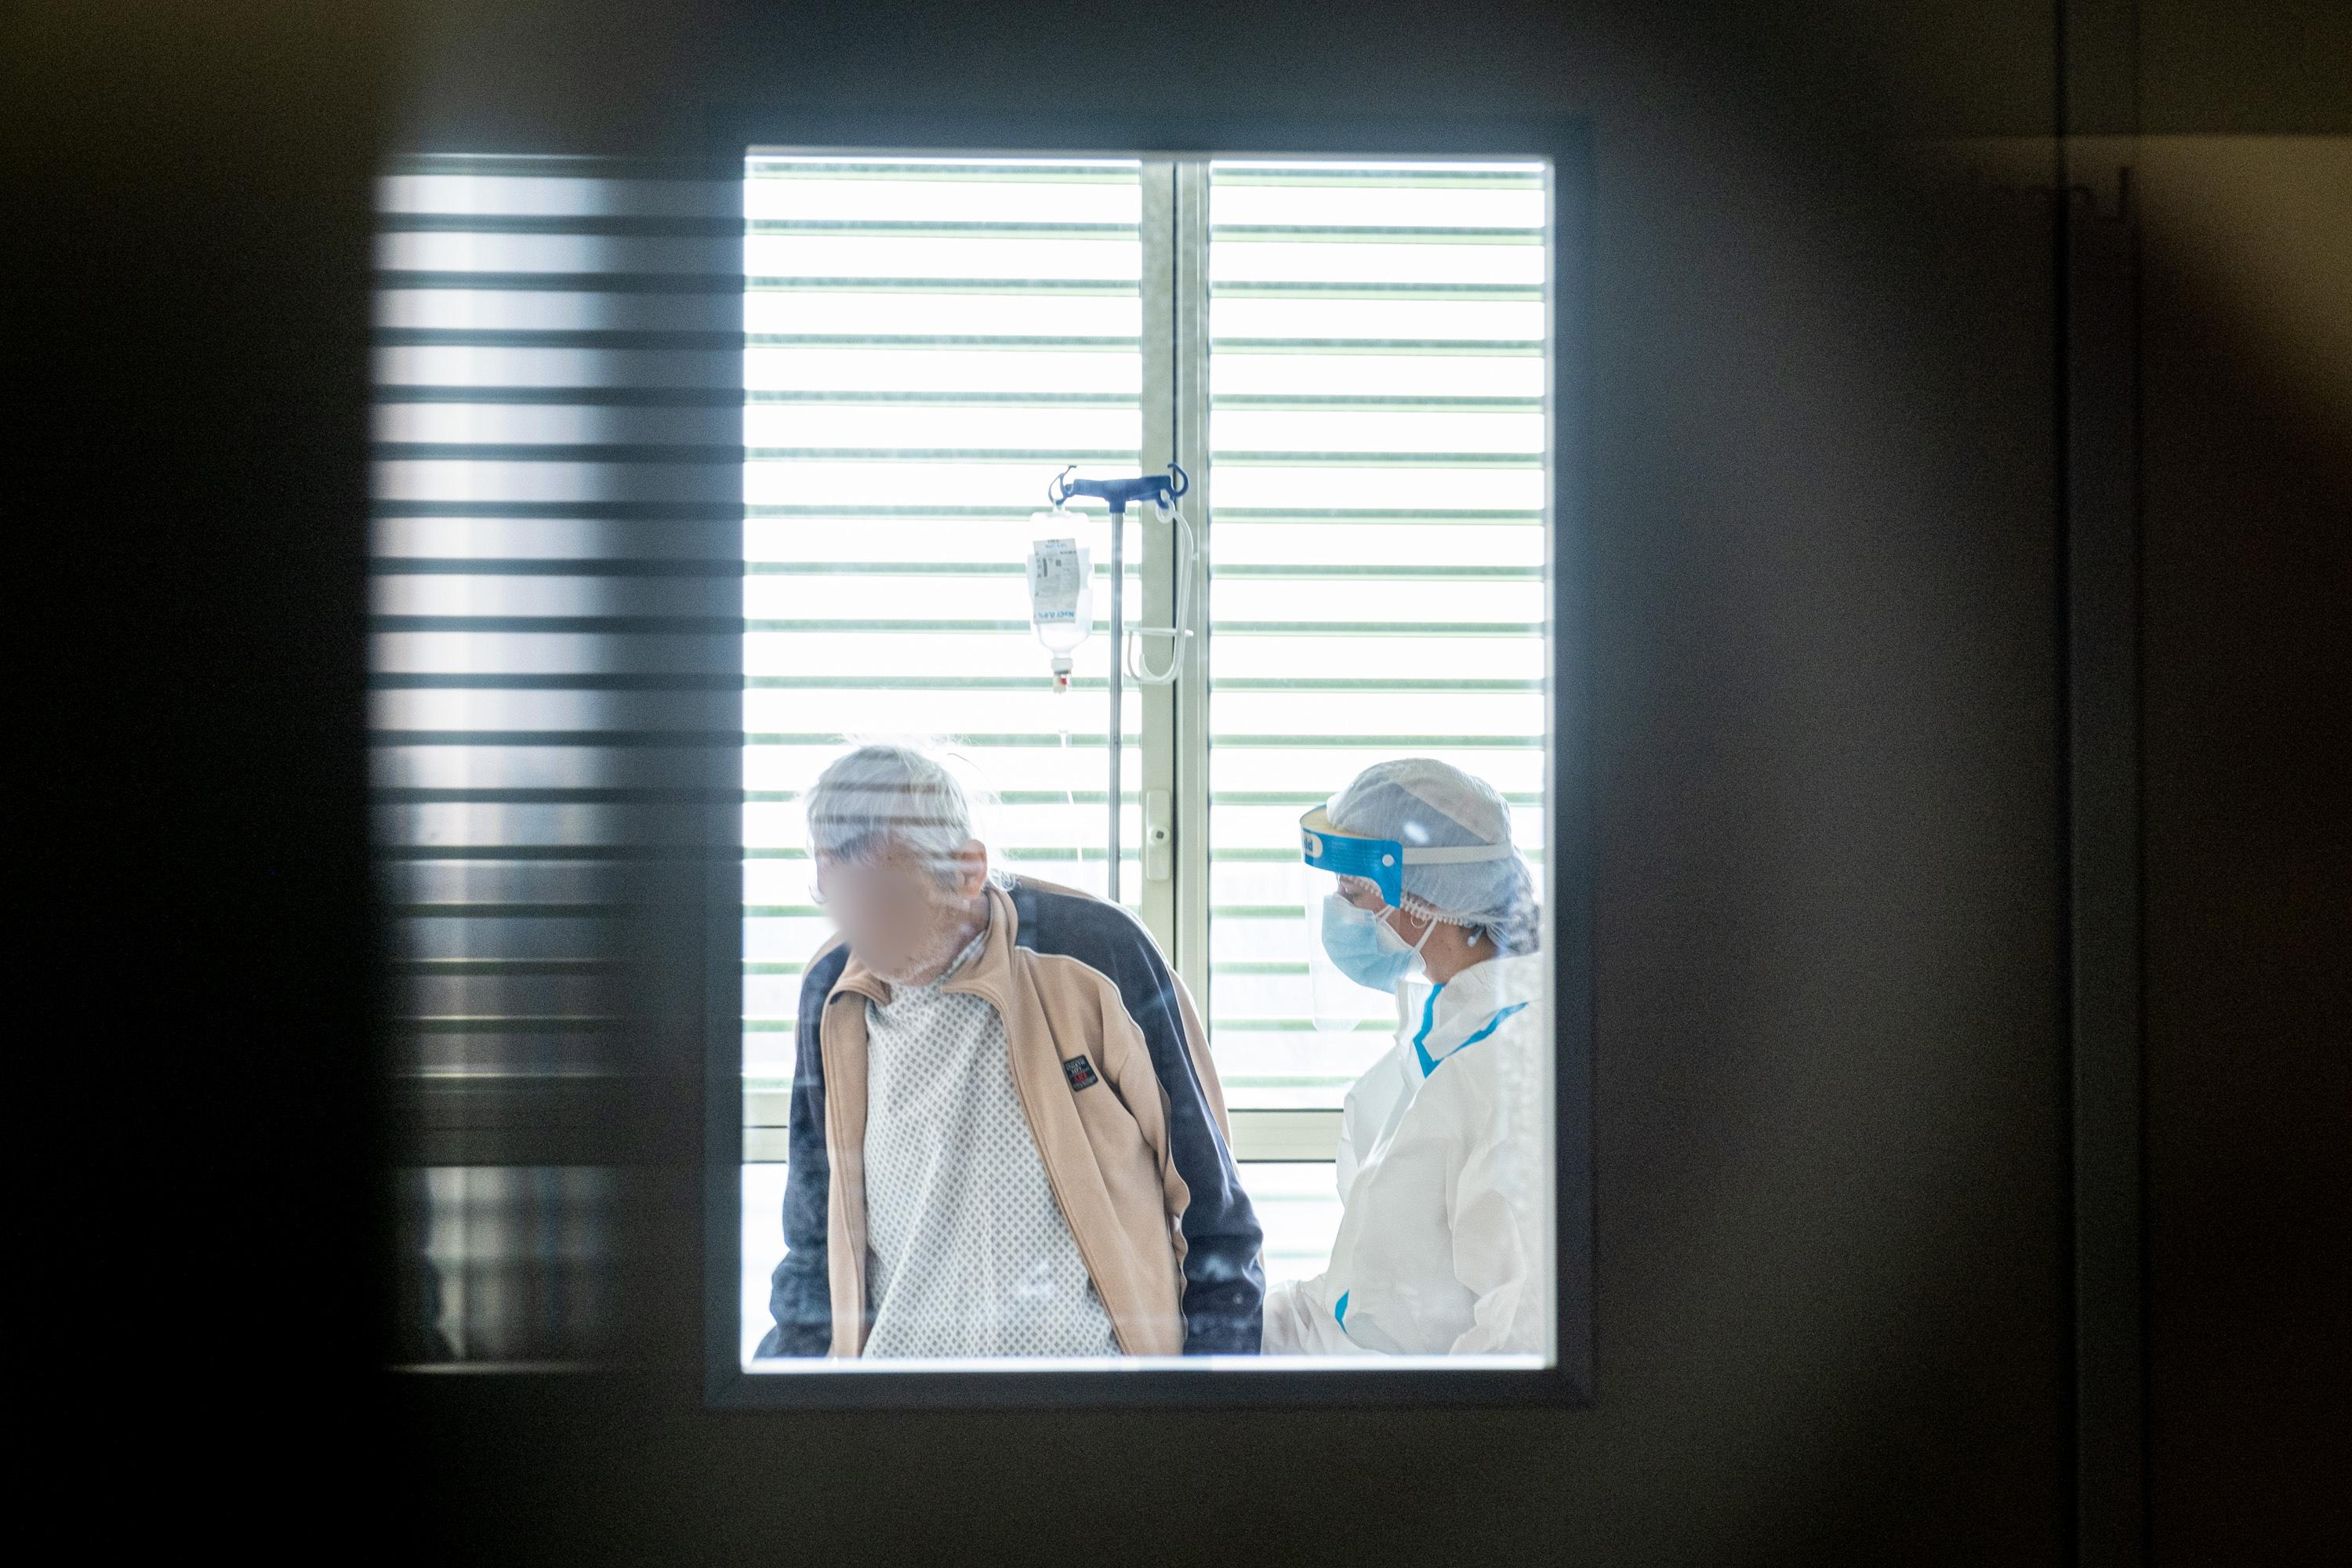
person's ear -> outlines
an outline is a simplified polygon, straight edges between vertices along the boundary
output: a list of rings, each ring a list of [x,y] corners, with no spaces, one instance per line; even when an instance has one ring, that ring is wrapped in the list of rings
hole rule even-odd
[[[954,859],[957,869],[957,891],[964,900],[972,900],[980,897],[986,884],[988,869],[987,850],[977,839],[967,839],[955,853]]]

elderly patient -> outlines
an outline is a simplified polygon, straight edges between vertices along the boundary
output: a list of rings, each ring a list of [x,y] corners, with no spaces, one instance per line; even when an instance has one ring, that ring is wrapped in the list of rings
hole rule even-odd
[[[1261,1233],[1229,1153],[1221,1090],[1191,998],[1138,921],[1119,907],[1073,890],[992,871],[961,786],[940,763],[912,748],[866,745],[832,763],[806,800],[818,894],[841,934],[810,961],[801,993],[783,1218],[787,1254],[774,1270],[765,1355],[979,1357],[1255,1352],[1260,1344]]]

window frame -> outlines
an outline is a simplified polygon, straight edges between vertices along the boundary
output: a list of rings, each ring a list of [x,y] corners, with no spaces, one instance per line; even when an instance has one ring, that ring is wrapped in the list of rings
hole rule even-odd
[[[1551,665],[1547,720],[1549,786],[1544,873],[1553,936],[1556,1363],[1543,1369],[1337,1366],[1324,1371],[1181,1369],[753,1373],[740,1366],[741,1169],[748,1142],[769,1131],[751,1123],[741,1078],[741,896],[740,858],[714,855],[706,876],[705,1362],[708,1403],[739,1408],[1274,1407],[1583,1406],[1592,1400],[1591,868],[1585,413],[1590,124],[1580,118],[1248,119],[1117,112],[1013,117],[725,106],[710,115],[707,155],[713,165],[740,163],[748,148],[898,156],[1116,157],[1174,162],[1167,193],[1145,186],[1143,224],[1155,223],[1154,200],[1183,193],[1158,220],[1171,224],[1170,278],[1141,279],[1148,311],[1158,282],[1171,311],[1172,408],[1144,411],[1145,453],[1167,444],[1208,495],[1206,331],[1206,234],[1207,159],[1265,157],[1545,159],[1551,170],[1548,626]],[[1143,797],[1169,789],[1175,820],[1206,823],[1207,751],[1181,740],[1206,736],[1205,639],[1193,639],[1175,688],[1144,688]],[[1171,878],[1143,884],[1146,918],[1196,994],[1206,999],[1208,918],[1205,896],[1180,901],[1180,888],[1208,889],[1206,831],[1177,834]],[[1251,1111],[1253,1158],[1300,1158],[1337,1120],[1330,1110]],[[1173,576],[1160,561],[1142,573],[1146,623],[1165,624]],[[1154,333],[1146,328],[1147,387]]]

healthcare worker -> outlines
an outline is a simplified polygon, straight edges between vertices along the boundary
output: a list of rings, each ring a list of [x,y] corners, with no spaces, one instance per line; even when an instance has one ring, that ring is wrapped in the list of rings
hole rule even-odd
[[[1507,805],[1486,783],[1433,759],[1406,759],[1377,764],[1302,820],[1303,856],[1310,889],[1311,967],[1318,975],[1394,994],[1397,1043],[1347,1094],[1336,1171],[1345,1208],[1327,1271],[1270,1289],[1265,1303],[1264,1352],[1425,1354],[1543,1352],[1550,1311],[1547,963],[1540,952],[1534,879],[1511,838]]]

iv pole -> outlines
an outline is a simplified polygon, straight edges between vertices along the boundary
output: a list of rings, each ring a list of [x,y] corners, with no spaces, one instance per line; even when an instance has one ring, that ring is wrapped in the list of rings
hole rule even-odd
[[[1125,677],[1124,595],[1124,515],[1129,501],[1149,500],[1168,509],[1189,489],[1189,477],[1172,458],[1166,474],[1112,480],[1070,479],[1073,464],[1048,484],[1048,498],[1057,509],[1074,495],[1103,500],[1109,506],[1111,551],[1109,711],[1108,739],[1108,851],[1107,857],[1107,892],[1109,901],[1118,903],[1122,863],[1120,826],[1122,786],[1122,700]]]

